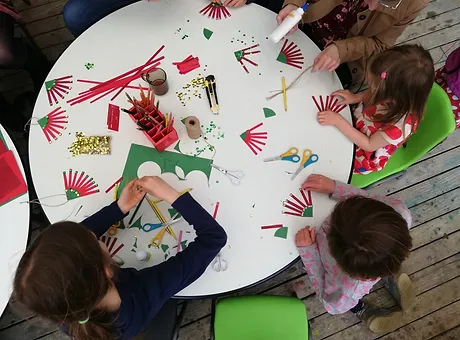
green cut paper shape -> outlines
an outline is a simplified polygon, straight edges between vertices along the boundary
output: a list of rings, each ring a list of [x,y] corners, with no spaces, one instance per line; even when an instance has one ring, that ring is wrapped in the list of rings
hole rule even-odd
[[[302,217],[313,217],[313,207],[311,206],[307,206],[309,207],[304,208],[302,213]]]
[[[176,209],[172,208],[168,209],[168,212],[171,218],[172,218],[179,212]],[[176,216],[176,218],[180,218],[182,215],[179,213],[180,214]]]
[[[186,248],[187,246],[187,241],[185,240],[181,242],[181,248],[182,250]]]
[[[263,108],[263,110],[265,118],[269,118],[275,116],[276,116],[276,114],[272,109],[268,108]]]
[[[276,60],[282,63],[287,64],[287,59],[286,55],[282,52],[280,52]]]
[[[246,140],[247,136],[247,132],[245,132],[241,134],[240,137],[244,140]]]
[[[121,219],[120,224],[121,225],[115,227],[118,229],[125,229],[126,228],[123,219],[122,221]]]
[[[81,196],[79,194],[76,190],[72,189],[68,189],[66,190],[66,194],[67,200],[71,201],[69,200],[75,199]]]
[[[49,80],[51,81],[46,81],[45,84],[46,90],[49,91],[55,86],[56,80]]]
[[[277,229],[274,234],[275,237],[286,239],[287,237],[288,231],[288,227],[284,227]]]
[[[122,175],[123,179],[120,185],[118,192],[121,193],[126,184],[133,179],[137,178],[138,168],[144,163],[150,161],[156,163],[160,168],[162,173],[172,173],[181,179],[176,172],[176,166],[182,169],[185,178],[191,171],[199,171],[203,172],[209,181],[212,168],[213,160],[199,157],[195,157],[168,151],[159,152],[154,148],[144,146],[136,144],[132,144],[126,161],[124,170]]]
[[[140,230],[142,229],[142,225],[141,221],[142,215],[130,226],[129,225],[129,229],[134,228],[136,228]]]
[[[135,241],[133,245],[133,248],[137,248],[137,238],[136,236]],[[132,250],[133,252],[133,249]]]
[[[209,40],[213,34],[213,31],[210,30],[206,28],[203,29],[203,34],[207,40]]]
[[[184,117],[186,118],[182,118],[181,121],[185,126],[185,122],[188,117]]]
[[[161,250],[162,248],[163,252],[166,252],[169,248],[169,246],[164,244],[161,244]]]
[[[234,54],[237,60],[240,61],[243,56],[243,51],[239,50],[239,51],[234,52]]]
[[[49,119],[48,116],[45,116],[41,118],[37,121],[41,128],[44,129],[48,124]]]

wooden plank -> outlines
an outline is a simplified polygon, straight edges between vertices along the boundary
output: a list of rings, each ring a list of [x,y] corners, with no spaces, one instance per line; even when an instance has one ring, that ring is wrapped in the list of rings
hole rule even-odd
[[[29,23],[61,14],[65,5],[67,2],[67,0],[57,0],[59,1],[54,1],[43,5],[22,11],[21,14],[25,22]]]
[[[423,157],[419,160],[416,164],[421,162],[427,159],[458,147],[460,146],[460,129],[457,129],[451,134],[442,142],[435,147],[431,150]]]
[[[29,340],[38,338],[49,334],[56,331],[57,327],[53,325],[53,326],[47,324],[43,321],[36,317],[34,317],[27,321],[25,321],[14,326],[4,329],[0,334],[2,340]]]
[[[64,333],[60,331],[57,331],[40,338],[39,340],[67,340],[72,339],[69,337]]]
[[[411,24],[412,25],[420,21],[426,20],[437,21],[439,20],[439,15],[457,8],[460,7],[459,3],[452,0],[447,1],[445,0],[435,0],[429,2],[428,6],[421,11],[418,16]]]
[[[2,78],[0,82],[0,92],[9,91],[15,89],[20,88],[24,89],[27,86],[32,85],[32,81],[31,81],[30,77],[26,71],[21,71],[13,75]]]
[[[412,39],[407,39],[404,43],[416,44],[420,44],[427,49],[431,49],[435,47],[456,41],[459,37],[460,25],[457,24],[450,27],[438,30],[430,34],[425,35]]]
[[[456,301],[450,305],[443,308],[412,323],[405,326],[390,334],[379,339],[383,340],[419,339],[429,339],[450,329],[459,325],[460,323],[460,301]]]
[[[56,30],[67,26],[65,25],[63,14],[60,14],[55,16],[36,21],[30,23],[25,26],[28,31],[33,37],[38,35]]]
[[[458,8],[448,11],[437,16],[436,20],[430,19],[424,20],[412,25],[408,26],[397,40],[397,44],[402,44],[406,42],[410,41],[416,38],[425,36],[429,35],[434,32],[444,29],[453,27],[460,22],[460,7],[457,5]],[[444,2],[450,2],[449,0]]]
[[[446,332],[436,336],[431,339],[433,340],[456,340],[460,339],[460,326],[458,326]]]
[[[420,163],[415,164],[408,169],[406,174],[402,178],[385,182],[369,190],[371,192],[384,195],[389,195],[395,192],[411,186],[419,182],[426,180],[435,176],[442,172],[458,167],[460,164],[460,153],[457,149],[453,149],[446,152],[426,160]]]
[[[31,1],[31,5],[26,4],[23,0],[13,0],[13,5],[16,10],[22,12],[22,11],[45,5],[52,2],[59,1],[57,0],[35,0]]]
[[[39,48],[42,49],[60,44],[74,40],[74,37],[66,27],[50,32],[39,35],[34,38],[35,41]]]
[[[63,43],[47,48],[43,49],[42,51],[48,59],[49,60],[53,62],[57,60],[60,56],[67,48],[71,44],[71,40],[67,42]]]
[[[455,231],[460,229],[460,209],[457,209],[426,223],[422,226],[418,227],[411,231],[411,235],[413,240],[413,249],[417,249],[425,244],[445,237]]]
[[[10,303],[5,310],[1,316],[0,321],[0,339],[1,337],[1,330],[14,325],[25,320],[32,318],[35,314],[25,310],[19,311],[18,307],[16,302],[10,302]]]

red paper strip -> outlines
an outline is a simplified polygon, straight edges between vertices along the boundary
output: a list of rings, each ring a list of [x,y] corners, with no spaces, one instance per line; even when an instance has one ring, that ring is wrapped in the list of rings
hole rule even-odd
[[[214,210],[213,217],[215,220],[218,212],[218,211],[220,203],[218,202],[217,202]]]
[[[115,131],[119,132],[119,124],[120,110],[119,106],[111,104],[109,104],[108,108],[107,125],[109,130]]]
[[[281,224],[273,224],[275,225],[271,225],[261,226],[261,229],[276,229],[281,228],[284,226]]]
[[[183,75],[188,73],[195,69],[196,69],[200,67],[199,59],[198,57],[194,57],[190,54],[188,57],[181,62],[173,62],[173,65],[175,65],[179,71],[179,73]]]
[[[179,253],[181,250],[181,243],[182,239],[183,231],[181,230],[178,237],[177,252]]]
[[[115,186],[115,185],[120,183],[123,179],[123,177],[121,177],[116,181],[107,189],[106,189],[105,193],[107,193],[111,191]]]

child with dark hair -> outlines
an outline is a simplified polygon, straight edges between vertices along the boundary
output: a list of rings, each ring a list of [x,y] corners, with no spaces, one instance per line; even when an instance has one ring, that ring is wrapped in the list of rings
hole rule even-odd
[[[320,175],[311,175],[302,185],[302,189],[327,194],[338,202],[332,213],[318,229],[307,227],[296,233],[296,244],[314,290],[330,314],[341,314],[351,310],[359,319],[364,320],[373,332],[380,333],[392,331],[398,327],[403,311],[407,311],[416,299],[410,278],[405,274],[399,274],[402,262],[408,257],[413,242],[409,233],[412,221],[410,212],[401,201],[383,196],[375,196],[365,191]],[[396,300],[399,306],[385,310],[370,305],[361,300],[381,278]]]
[[[131,339],[143,331],[145,327],[156,315],[166,301],[200,277],[210,263],[226,243],[226,233],[218,223],[187,193],[181,195],[158,177],[144,177],[132,181],[124,188],[118,200],[80,223],[66,221],[55,223],[37,237],[21,259],[15,276],[13,297],[21,304],[35,313],[62,326],[74,340],[94,340]],[[97,239],[104,234],[110,226],[121,220],[141,200],[146,192],[171,204],[196,231],[197,237],[186,249],[161,264],[140,270],[129,268],[120,268],[110,257],[106,245]]]
[[[339,114],[331,111],[318,112],[318,120],[321,125],[334,125],[351,141],[357,146],[354,164],[354,173],[365,174],[383,169],[389,158],[407,139],[416,130],[418,122],[422,119],[426,103],[434,82],[434,70],[433,61],[428,51],[418,45],[401,45],[381,52],[371,59],[367,72],[368,90],[357,94],[344,90],[335,91],[332,95],[344,98],[337,104],[358,104],[354,112],[355,128]]]

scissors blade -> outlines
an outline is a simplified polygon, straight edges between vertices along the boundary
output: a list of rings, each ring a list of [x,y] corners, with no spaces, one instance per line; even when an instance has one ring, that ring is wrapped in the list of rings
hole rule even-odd
[[[279,156],[275,157],[273,157],[264,159],[264,162],[269,162],[279,160],[281,160],[281,157]]]
[[[303,168],[304,167],[299,167],[293,175],[292,174],[291,180],[294,180],[301,171]]]

